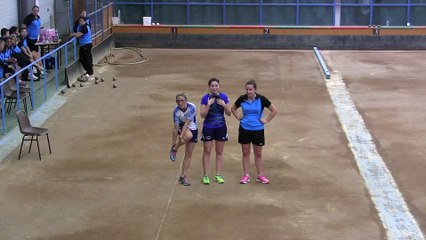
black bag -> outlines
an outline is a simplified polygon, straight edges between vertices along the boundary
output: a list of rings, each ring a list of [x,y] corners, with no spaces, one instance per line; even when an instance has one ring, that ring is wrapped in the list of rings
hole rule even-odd
[[[45,59],[46,69],[54,69],[55,67],[55,59],[54,57],[50,57]]]

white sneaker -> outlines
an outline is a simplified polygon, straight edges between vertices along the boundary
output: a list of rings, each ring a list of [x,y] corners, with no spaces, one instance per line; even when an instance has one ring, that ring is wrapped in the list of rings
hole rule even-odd
[[[86,73],[86,74],[83,75],[87,78],[91,77],[90,76],[90,75]]]
[[[36,75],[32,74],[32,76],[33,80],[37,80],[38,78]],[[28,76],[28,80],[31,80],[31,76],[29,74]]]

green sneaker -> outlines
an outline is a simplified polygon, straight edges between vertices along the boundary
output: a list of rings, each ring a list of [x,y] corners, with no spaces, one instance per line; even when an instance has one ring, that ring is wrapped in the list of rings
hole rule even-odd
[[[209,185],[210,183],[209,177],[206,175],[203,177],[202,183],[205,185]]]
[[[225,182],[222,176],[220,175],[222,174],[216,174],[215,177],[215,181],[219,184],[223,184]]]

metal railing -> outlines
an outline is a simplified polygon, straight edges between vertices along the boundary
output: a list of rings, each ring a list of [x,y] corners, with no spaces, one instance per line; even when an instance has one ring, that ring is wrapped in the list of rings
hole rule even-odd
[[[70,59],[73,63],[78,60],[77,39],[74,37],[57,48],[52,50],[27,66],[17,71],[12,75],[1,82],[0,83],[1,132],[3,134],[7,133],[7,123],[5,122],[15,120],[14,116],[6,116],[5,102],[8,97],[5,94],[5,90],[6,84],[10,84],[9,81],[15,81],[16,87],[16,96],[12,96],[16,99],[16,111],[21,110],[21,102],[23,97],[20,89],[19,76],[27,70],[29,73],[29,94],[31,105],[31,110],[35,110],[36,103],[42,103],[48,99],[48,86],[54,79],[55,89],[55,93],[59,91],[60,85],[59,75],[62,68],[68,67]],[[92,40],[102,37],[98,40],[104,41],[110,35],[104,34],[107,29],[111,27],[109,23],[104,24],[104,17],[110,18],[108,8],[113,7],[113,2],[109,2],[103,6],[98,8],[97,0],[93,12],[87,14],[90,17],[94,17],[93,23],[101,28],[92,32]],[[40,77],[43,86],[36,89],[34,82],[35,80],[33,76],[33,66],[40,63],[41,61],[45,70]],[[54,57],[55,62],[52,71],[54,76],[48,78],[46,71],[46,60],[52,57]],[[72,31],[73,23],[73,0],[70,0],[70,31]],[[35,96],[42,87],[43,94],[43,101],[37,102]],[[102,17],[97,15],[102,12]],[[61,53],[65,54],[64,55],[63,59]]]
[[[31,109],[34,110],[35,102],[35,90],[33,72],[33,68],[37,63],[41,62],[43,63],[44,73],[40,77],[43,81],[43,88],[44,100],[47,100],[47,81],[46,64],[46,60],[54,55],[55,62],[54,66],[55,88],[57,92],[59,88],[59,79],[58,75],[59,71],[59,51],[64,50],[65,58],[65,62],[64,66],[68,66],[68,47],[72,44],[74,49],[74,53],[77,51],[76,38],[74,37],[66,43],[46,54],[30,64],[16,72],[6,79],[0,83],[1,114],[1,130],[2,134],[6,134],[6,117],[5,100],[8,96],[5,96],[5,85],[14,80],[16,85],[16,108],[18,112],[21,108],[21,91],[19,75],[27,71],[29,72],[30,82],[30,93]],[[74,54],[74,62],[77,60],[77,56],[78,55]]]

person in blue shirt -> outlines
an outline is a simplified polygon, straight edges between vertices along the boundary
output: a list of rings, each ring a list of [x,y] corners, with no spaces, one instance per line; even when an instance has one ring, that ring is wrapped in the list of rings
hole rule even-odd
[[[27,16],[24,20],[22,26],[22,28],[26,28],[28,33],[27,40],[28,47],[29,47],[31,51],[38,52],[39,50],[37,45],[35,44],[37,43],[40,32],[41,24],[41,20],[39,14],[39,8],[36,4],[32,9],[32,13]]]
[[[24,28],[23,27],[20,31],[20,33],[17,44],[21,51],[30,58],[31,62],[35,61],[40,58],[40,56],[38,52],[34,52],[29,49],[27,42],[27,30]],[[40,70],[40,74],[44,74],[44,69],[42,61],[40,61],[36,63],[38,70]]]
[[[257,93],[257,84],[253,79],[245,83],[246,93],[238,98],[232,107],[231,110],[236,119],[240,121],[238,141],[242,147],[243,176],[240,181],[241,185],[250,182],[249,170],[250,164],[250,159],[251,143],[253,146],[253,150],[255,158],[255,163],[258,176],[255,180],[264,184],[269,184],[270,180],[265,177],[263,170],[262,157],[262,148],[265,144],[264,129],[264,125],[270,122],[277,113],[277,108],[264,96]],[[264,107],[270,110],[270,114],[265,118],[263,114]],[[241,107],[242,113],[236,110]]]
[[[86,10],[82,9],[81,11],[80,9],[80,15],[78,16],[83,17],[84,17],[86,22],[86,24],[91,31],[91,24],[90,20],[87,16],[87,14]],[[74,27],[74,33],[77,32],[77,29],[79,25],[79,20],[78,18],[75,22]],[[91,59],[90,60],[93,64],[93,59]]]
[[[10,37],[12,35],[19,36],[19,31],[18,27],[14,26],[13,26],[9,28],[9,33]]]
[[[0,81],[1,83],[4,79],[5,78],[9,77],[9,75],[4,73],[4,64],[2,60],[0,58]]]
[[[5,39],[3,38],[8,37],[10,36],[9,31],[7,28],[2,28],[1,31],[1,39]]]
[[[4,74],[8,73],[13,74],[15,73],[14,66],[16,63],[16,59],[12,57],[12,55],[11,51],[6,45],[5,41],[10,41],[10,39],[9,37],[5,37],[6,40],[0,39],[0,60],[2,64]]]
[[[202,183],[206,185],[210,184],[210,180],[207,174],[207,171],[209,167],[210,157],[214,141],[215,144],[216,160],[216,171],[214,179],[217,183],[222,184],[225,182],[221,173],[223,162],[223,153],[225,142],[228,141],[228,136],[226,123],[224,113],[229,116],[231,115],[231,111],[227,94],[220,92],[220,80],[213,78],[208,81],[209,93],[203,96],[201,102],[200,114],[202,118],[204,118],[201,140],[203,141],[203,157],[202,155],[204,176],[202,182]]]
[[[8,46],[11,52],[12,57],[14,57],[17,61],[17,63],[20,68],[24,68],[30,64],[31,64],[31,60],[30,59],[27,55],[23,53],[21,49],[17,44],[18,39],[13,33],[8,40],[7,46]],[[33,80],[38,80],[40,74],[39,71],[36,66],[33,66],[33,77],[32,75]],[[29,75],[29,71],[28,69],[23,72],[22,79],[24,80],[31,79]]]
[[[77,32],[73,33],[72,35],[78,38],[79,45],[80,45],[79,51],[79,55],[80,61],[82,65],[85,70],[88,77],[92,77],[94,73],[92,59],[92,55],[91,50],[92,48],[91,31],[90,27],[87,26],[86,19],[85,17],[80,17],[79,20],[79,25],[77,28]]]
[[[86,19],[86,23],[89,28],[91,28],[91,25],[90,20],[87,16],[87,14],[86,10],[82,9],[81,11],[80,9],[80,13],[79,17],[84,17]],[[73,32],[77,32],[77,28],[79,25],[79,20],[78,18],[75,22],[73,30],[75,31]]]
[[[198,128],[196,120],[196,116],[197,110],[195,104],[188,102],[187,97],[184,93],[176,94],[176,102],[177,106],[173,109],[173,119],[174,125],[172,133],[172,144],[170,152],[170,160],[174,162],[176,159],[176,154],[180,146],[186,145],[185,150],[185,154],[184,159],[182,165],[182,170],[181,175],[178,182],[185,186],[189,186],[190,182],[188,177],[188,173],[194,148],[198,140]]]

